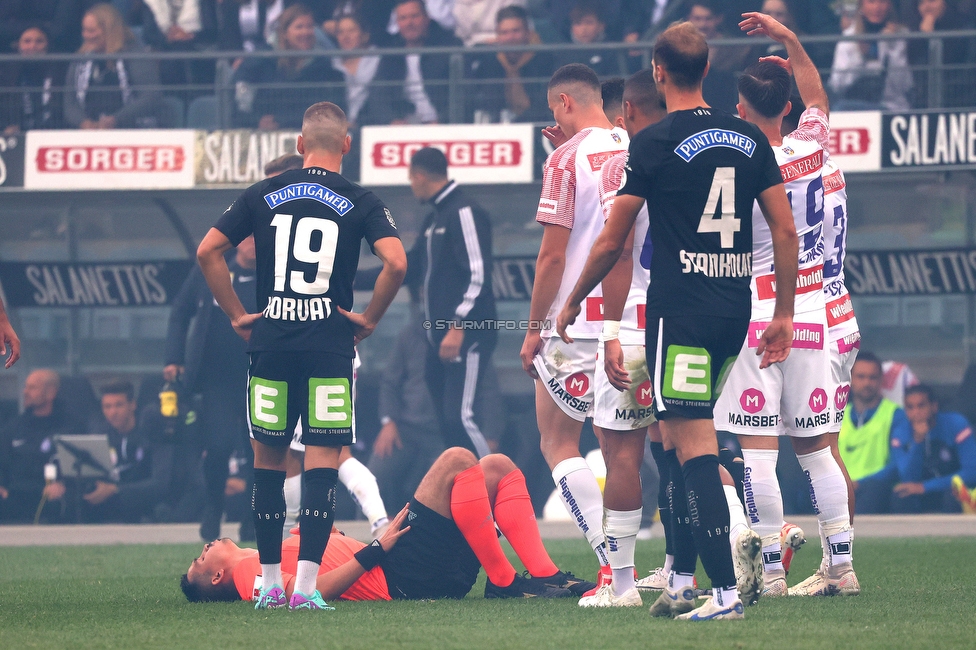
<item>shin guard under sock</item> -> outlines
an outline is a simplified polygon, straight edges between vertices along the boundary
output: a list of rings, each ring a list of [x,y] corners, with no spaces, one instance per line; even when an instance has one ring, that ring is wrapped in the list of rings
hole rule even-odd
[[[300,517],[300,538],[298,560],[320,564],[331,534],[335,508],[335,493],[338,477],[338,470],[331,468],[305,469],[304,478],[304,487]],[[308,580],[304,580],[302,586],[296,582],[295,589],[309,595],[315,590],[313,578],[310,585]]]
[[[672,545],[674,558],[672,570],[677,573],[694,575],[697,566],[698,552],[692,530],[688,512],[688,505],[682,469],[675,450],[669,450],[666,454],[670,477],[670,489],[669,502],[673,525],[672,529],[673,535]]]
[[[718,457],[714,455],[705,455],[690,459],[683,464],[682,469],[686,489],[688,513],[696,546],[704,568],[714,588],[734,588],[736,583],[729,540],[729,512],[718,468]]]
[[[659,475],[658,509],[660,521],[664,531],[667,555],[673,555],[672,539],[671,541],[673,524],[670,512],[669,496],[670,476],[670,470],[667,463],[666,453],[661,442],[650,442],[651,453],[656,465]]]
[[[594,551],[601,566],[608,566],[605,538],[602,525],[603,509],[603,498],[594,474],[582,457],[573,457],[561,461],[552,469],[552,476],[564,505]]]
[[[255,535],[261,565],[280,565],[281,559],[282,532],[286,514],[283,490],[285,475],[284,471],[255,468],[251,502],[252,514],[255,526]]]
[[[533,577],[550,577],[560,570],[552,561],[542,541],[534,511],[523,473],[517,468],[501,479],[498,484],[494,510],[495,521],[502,533],[512,546],[520,560]]]
[[[476,464],[456,475],[451,493],[451,513],[455,523],[487,574],[489,580],[498,587],[506,587],[512,584],[516,575],[516,571],[505,555],[498,539],[486,487],[484,474],[480,465]]]

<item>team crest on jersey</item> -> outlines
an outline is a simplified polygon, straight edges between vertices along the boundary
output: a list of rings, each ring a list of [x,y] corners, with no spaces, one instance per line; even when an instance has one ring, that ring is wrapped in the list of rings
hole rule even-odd
[[[344,216],[355,207],[351,200],[317,183],[294,183],[267,194],[263,197],[271,210],[289,201],[303,199],[309,199],[317,201],[331,208],[341,216]]]
[[[674,151],[680,158],[689,163],[693,158],[703,151],[716,147],[723,147],[735,149],[751,158],[756,148],[756,142],[744,134],[729,130],[715,128],[701,131],[690,136],[680,143]]]
[[[619,144],[622,144],[622,140],[618,134],[613,132],[611,132],[611,136],[614,141]]]
[[[781,147],[783,152],[788,155],[793,155],[796,153],[795,152],[792,148],[788,146]]]
[[[398,228],[392,216],[391,212],[388,208],[384,207],[383,209],[387,219],[390,224],[393,228]]]

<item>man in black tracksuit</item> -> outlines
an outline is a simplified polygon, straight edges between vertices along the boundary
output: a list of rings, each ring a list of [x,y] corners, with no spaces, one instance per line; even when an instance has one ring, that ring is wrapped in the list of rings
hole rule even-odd
[[[492,241],[490,217],[486,211],[468,197],[456,183],[447,179],[447,161],[441,150],[426,148],[415,153],[411,161],[410,174],[411,187],[416,197],[431,204],[433,211],[425,221],[422,234],[410,254],[407,282],[422,279],[425,317],[430,324],[428,331],[427,383],[438,414],[446,447],[463,446],[473,451],[480,457],[490,453],[485,437],[474,419],[475,400],[497,340],[497,330],[493,328],[496,314],[492,285]]]

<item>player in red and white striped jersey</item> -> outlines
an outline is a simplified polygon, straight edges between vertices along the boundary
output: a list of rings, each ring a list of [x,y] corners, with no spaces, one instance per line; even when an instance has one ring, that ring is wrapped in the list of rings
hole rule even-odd
[[[594,71],[581,64],[571,64],[558,69],[549,82],[548,101],[561,135],[569,138],[547,158],[537,219],[544,227],[530,307],[530,323],[520,355],[524,369],[536,380],[536,413],[541,436],[541,448],[561,498],[597,556],[602,570],[609,565],[603,528],[603,499],[595,477],[579,452],[579,442],[583,420],[591,415],[597,341],[603,328],[602,295],[598,287],[586,300],[586,312],[570,333],[576,342],[565,344],[554,332],[557,312],[580,276],[589,251],[604,225],[600,205],[600,168],[610,157],[628,148],[620,132],[613,130],[603,111],[600,82]]]
[[[753,310],[750,333],[733,367],[716,408],[716,425],[739,435],[745,463],[746,508],[753,529],[761,535],[766,595],[781,596],[787,593],[780,535],[784,522],[782,499],[775,471],[778,453],[778,433],[790,434],[799,461],[809,480],[815,509],[830,550],[828,579],[840,593],[858,593],[859,587],[851,563],[851,529],[845,476],[830,450],[830,431],[834,417],[831,402],[844,393],[834,382],[827,342],[827,326],[823,287],[824,263],[823,225],[825,220],[823,174],[829,129],[827,97],[815,67],[793,33],[769,16],[748,12],[739,26],[751,34],[765,34],[785,45],[790,61],[771,56],[749,67],[739,81],[739,116],[757,125],[770,139],[792,204],[800,245],[795,303],[793,352],[784,364],[760,370],[754,351],[765,322],[771,318],[775,286],[769,237],[762,229],[761,219],[754,219]],[[794,73],[801,98],[807,106],[796,130],[782,137],[782,119],[789,111],[790,70]]]

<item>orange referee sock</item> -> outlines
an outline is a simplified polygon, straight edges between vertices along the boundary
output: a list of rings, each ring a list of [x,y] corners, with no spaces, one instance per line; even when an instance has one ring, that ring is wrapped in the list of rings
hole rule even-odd
[[[517,468],[501,479],[498,484],[494,513],[495,518],[503,534],[510,543],[521,561],[533,577],[549,577],[560,571],[552,561],[543,544],[524,476]]]
[[[506,587],[512,584],[516,575],[516,571],[505,555],[499,542],[495,528],[482,469],[478,464],[458,474],[455,478],[451,494],[451,511],[455,523],[485,570],[489,580],[496,586]]]

